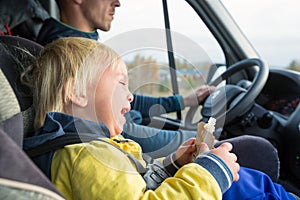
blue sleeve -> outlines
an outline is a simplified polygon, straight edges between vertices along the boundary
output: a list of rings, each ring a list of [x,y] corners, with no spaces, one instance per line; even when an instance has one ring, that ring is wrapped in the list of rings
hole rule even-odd
[[[184,107],[183,99],[181,95],[177,95],[166,97],[153,97],[134,94],[134,99],[132,103],[131,104],[131,109],[139,111],[142,115],[143,119],[144,117],[157,116],[166,113],[179,111],[183,109]]]
[[[294,196],[286,191],[282,186],[276,183],[272,182],[269,176],[259,171],[247,168],[241,167],[239,173],[239,177],[240,177],[238,181],[233,183],[231,187],[227,190],[223,196],[223,200],[236,199],[242,200],[245,199],[251,199],[258,200],[262,199],[267,200],[279,200],[283,199],[288,200],[295,200]]]
[[[224,161],[217,156],[211,153],[206,153],[202,154],[196,158],[195,162],[203,167],[212,174],[218,183],[221,189],[222,193],[224,193],[231,185],[233,181],[233,176],[229,168],[224,162]],[[239,198],[235,198],[233,199],[237,199]]]
[[[196,136],[196,131],[188,131],[180,130],[176,131],[170,130],[163,130],[156,128],[140,125],[133,123],[127,122],[124,126],[122,135],[126,138],[131,139],[139,143],[142,148],[143,152],[148,154],[154,158],[165,157],[177,150],[177,149],[183,142],[192,137]]]

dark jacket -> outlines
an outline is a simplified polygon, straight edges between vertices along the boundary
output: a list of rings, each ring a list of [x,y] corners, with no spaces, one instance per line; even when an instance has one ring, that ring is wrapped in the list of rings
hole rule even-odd
[[[50,19],[45,20],[43,25],[39,33],[37,38],[37,42],[44,46],[45,45],[59,38],[68,37],[83,37],[92,39],[97,40],[99,36],[98,35],[97,31],[91,32],[84,32],[76,29],[63,23],[58,21],[53,18],[48,18]]]

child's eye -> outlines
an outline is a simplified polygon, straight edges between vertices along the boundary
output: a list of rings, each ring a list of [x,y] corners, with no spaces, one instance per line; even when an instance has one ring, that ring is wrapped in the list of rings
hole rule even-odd
[[[123,81],[119,81],[119,83],[125,86],[126,84],[127,83]]]

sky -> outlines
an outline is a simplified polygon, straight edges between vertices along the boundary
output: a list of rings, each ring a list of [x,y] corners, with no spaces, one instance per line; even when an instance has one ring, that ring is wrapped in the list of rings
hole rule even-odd
[[[270,66],[279,67],[287,67],[294,59],[300,63],[300,0],[222,0],[222,1],[242,30],[262,57],[268,62]],[[161,26],[154,23],[157,21],[164,21],[160,19],[162,15],[162,9],[151,10],[147,8],[161,6],[161,0],[144,0],[141,8],[141,0],[121,0],[121,7],[116,10],[115,18],[112,25],[112,29],[106,33],[102,33],[101,37],[105,40],[112,38],[122,32],[126,32],[138,27],[140,28],[149,27]],[[185,12],[187,13],[177,20],[180,20],[179,26],[186,27],[196,26],[192,22],[186,23],[185,16],[189,18],[190,12]],[[181,10],[183,0],[171,0],[175,2],[173,6],[178,12]],[[193,34],[192,29],[186,34],[192,36]]]

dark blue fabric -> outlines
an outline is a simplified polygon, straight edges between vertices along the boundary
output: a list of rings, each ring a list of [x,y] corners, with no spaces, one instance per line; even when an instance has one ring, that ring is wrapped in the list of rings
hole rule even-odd
[[[168,155],[173,152],[185,141],[192,137],[196,136],[196,131],[178,130],[175,131],[171,130],[167,130],[150,127],[133,123],[127,122],[124,126],[124,130],[122,134],[124,137],[133,140],[138,143],[139,143],[145,153],[150,153],[150,155],[156,158],[159,157],[163,157]]]
[[[167,113],[179,111],[183,109],[184,107],[183,103],[183,99],[181,95],[177,95],[166,97],[153,97],[134,94],[134,99],[132,103],[131,104],[131,109],[134,110],[138,110],[141,114],[143,118],[148,118],[154,116],[158,116],[162,114]]]
[[[125,114],[126,122],[129,123],[142,124],[142,120],[143,120],[142,116],[140,112],[136,110],[130,110],[130,112],[126,113]]]
[[[53,112],[49,112],[46,116],[44,126],[36,132],[35,136],[25,138],[23,145],[24,151],[42,144],[48,141],[56,138],[68,133],[68,132],[73,133],[91,133],[96,135],[94,136],[105,137],[110,137],[109,131],[104,124],[86,120],[69,115],[61,113]]]
[[[99,36],[98,37],[98,33],[96,30],[93,32],[84,32],[62,23],[58,21],[53,18],[48,18],[50,19],[45,20],[37,38],[37,42],[44,46],[45,45],[59,38],[68,37],[83,37],[95,40],[98,40]]]
[[[36,157],[31,158],[31,159],[41,170],[49,179],[50,181],[51,179],[51,166],[52,160],[54,153],[52,150],[51,152],[44,154],[41,155]]]
[[[233,176],[229,168],[222,159],[211,153],[206,153],[208,154],[203,154],[196,158],[195,163],[196,163],[202,166],[214,176],[217,181],[221,189],[222,193],[224,193],[230,186],[233,180]]]
[[[240,177],[238,181],[233,183],[231,187],[223,194],[223,200],[230,200],[234,199],[241,200],[250,200],[248,199],[255,200],[295,200],[295,197],[290,194],[291,193],[286,192],[284,188],[280,185],[275,183],[266,175],[260,171],[254,170],[247,168],[241,167],[239,174]]]

